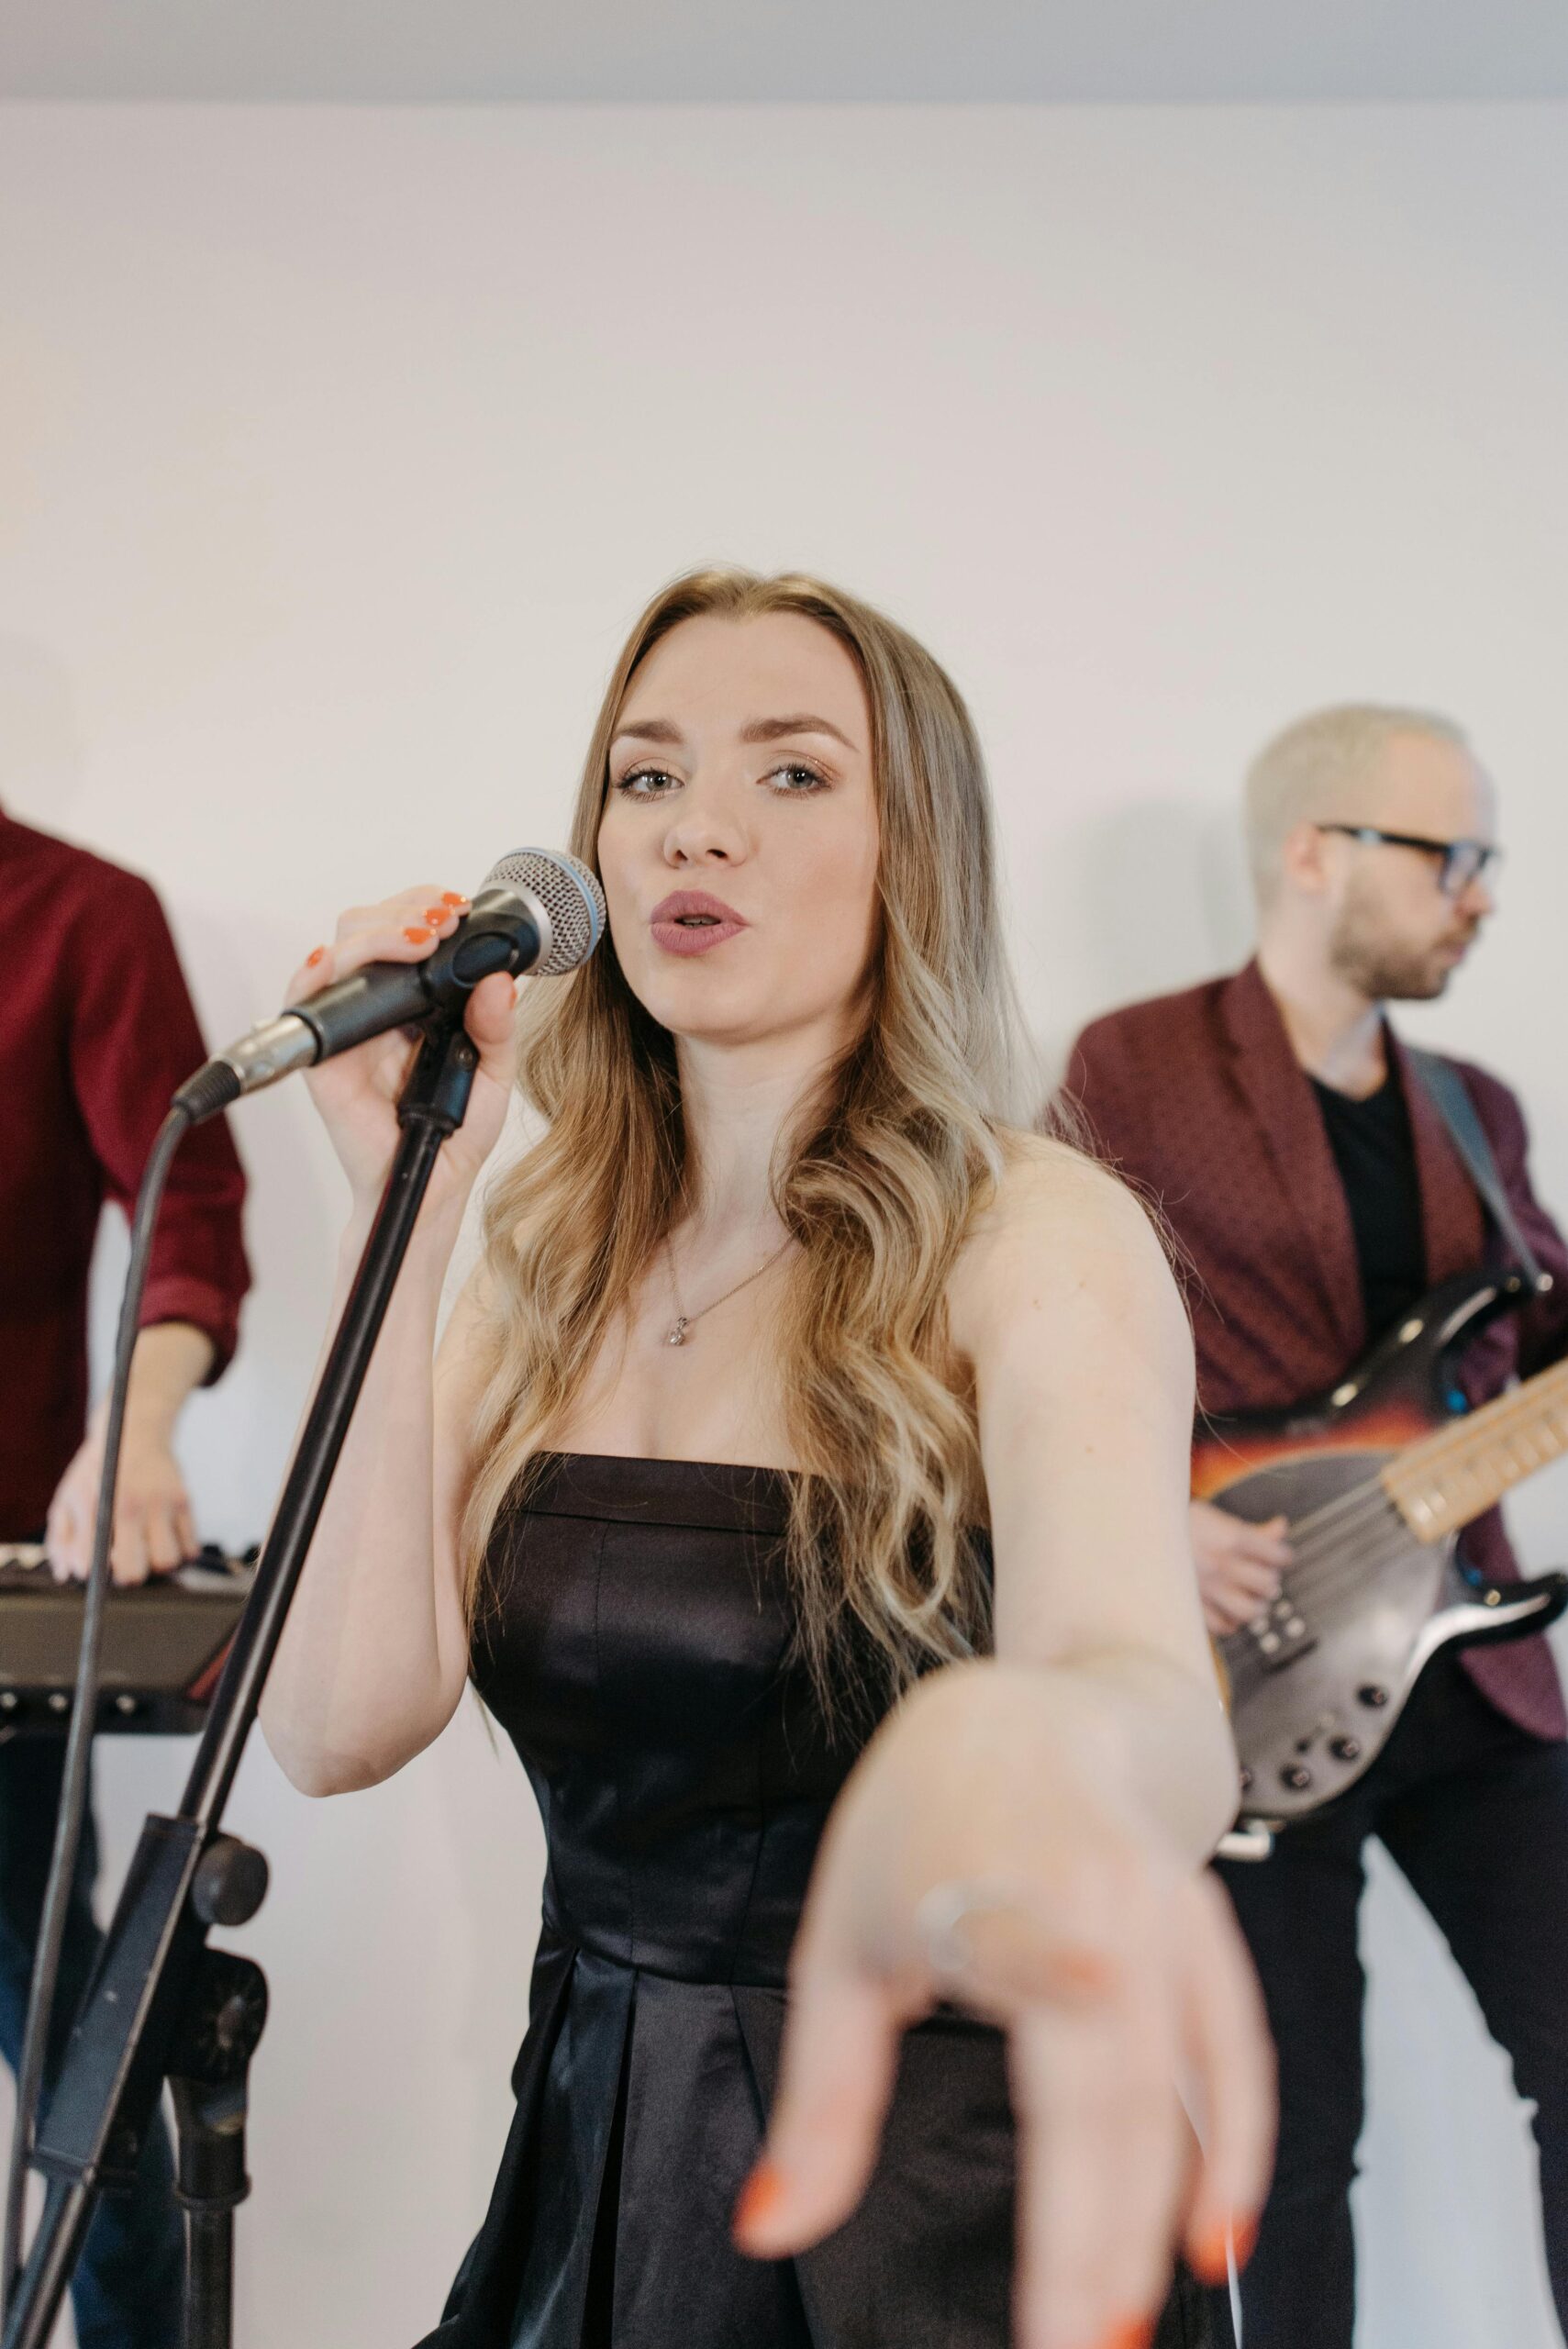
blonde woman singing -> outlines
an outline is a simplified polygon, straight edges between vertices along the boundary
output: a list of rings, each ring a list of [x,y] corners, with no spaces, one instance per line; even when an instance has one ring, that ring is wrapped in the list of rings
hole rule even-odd
[[[1128,1192],[1070,1148],[1007,1123],[1010,1022],[982,759],[962,701],[923,648],[869,607],[812,579],[707,572],[676,583],[645,611],[617,665],[589,751],[571,844],[603,877],[610,936],[569,979],[484,983],[468,1014],[481,1062],[466,1124],[443,1151],[266,1695],[266,1735],[296,1786],[324,1795],[383,1780],[437,1738],[471,1680],[516,1744],[541,1804],[550,1854],[516,2114],[490,2209],[427,2349],[1090,2349],[1208,2343],[1202,2292],[1264,2194],[1271,2128],[1269,2059],[1245,1958],[1202,1865],[1235,1808],[1235,1765],[1206,1647],[1185,1525],[1193,1378],[1187,1328],[1156,1236]],[[391,1036],[322,1066],[311,1082],[353,1190],[344,1265],[356,1256],[390,1161],[409,1044]],[[428,887],[346,915],[295,986],[429,952],[463,901]],[[467,1197],[496,1140],[514,1080],[546,1119],[545,1137],[488,1188],[484,1255],[432,1358],[439,1297]],[[1201,2155],[1177,2100],[1178,2076],[1204,2116]]]

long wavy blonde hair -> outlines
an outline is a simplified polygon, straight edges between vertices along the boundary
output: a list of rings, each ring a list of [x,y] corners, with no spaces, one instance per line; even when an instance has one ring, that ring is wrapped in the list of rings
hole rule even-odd
[[[972,1536],[986,1513],[973,1410],[951,1362],[943,1294],[967,1230],[998,1181],[1023,1072],[1022,1032],[1000,940],[990,805],[979,746],[964,704],[942,669],[910,635],[862,603],[813,578],[711,568],[677,580],[647,606],[617,661],[590,743],[573,823],[571,848],[595,869],[611,742],[631,679],[654,645],[688,618],[799,614],[826,628],[855,659],[869,701],[880,835],[880,922],[862,1030],[795,1130],[782,1137],[773,1174],[776,1210],[799,1246],[787,1262],[776,1341],[789,1440],[804,1473],[795,1479],[786,1550],[805,1651],[824,1687],[853,1622],[853,1652],[895,1692],[927,1666],[982,1651],[989,1641],[988,1584]],[[577,973],[528,988],[519,1022],[518,1085],[547,1123],[543,1139],[491,1186],[485,1214],[488,1363],[463,1538],[471,1614],[485,1598],[485,1563],[496,1518],[526,1492],[529,1462],[562,1423],[653,1255],[689,1202],[690,1165],[674,1041],[635,998],[608,939]]]

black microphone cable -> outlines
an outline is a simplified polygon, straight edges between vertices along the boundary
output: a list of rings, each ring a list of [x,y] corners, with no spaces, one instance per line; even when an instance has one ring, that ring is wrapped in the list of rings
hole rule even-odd
[[[109,1586],[116,1490],[129,1376],[160,1207],[172,1163],[186,1132],[254,1088],[464,996],[488,972],[507,969],[560,976],[589,959],[603,934],[606,913],[597,878],[566,853],[521,849],[495,864],[457,935],[425,965],[373,964],[255,1030],[180,1087],[153,1143],[138,1197],[106,1413],[104,1453],[59,1816],[33,1969],[17,2095],[0,2255],[0,2316],[9,2313],[22,2268],[27,2175],[36,2139],[67,1913],[89,1798],[91,1753],[100,1696],[103,1629]]]
[[[130,1260],[121,1305],[106,1414],[92,1558],[86,1584],[75,1686],[54,1843],[35,1955],[22,2052],[16,2082],[16,2112],[6,2179],[3,2255],[4,2310],[9,2312],[21,2269],[28,2170],[35,2143],[67,1915],[89,1798],[91,1756],[100,1698],[103,1631],[108,1592],[117,1475],[129,1378],[160,1207],[171,1165],[186,1131],[223,1104],[223,1088],[214,1084],[210,1108],[202,1097],[183,1098],[169,1111],[152,1144],[139,1191],[131,1230]]]

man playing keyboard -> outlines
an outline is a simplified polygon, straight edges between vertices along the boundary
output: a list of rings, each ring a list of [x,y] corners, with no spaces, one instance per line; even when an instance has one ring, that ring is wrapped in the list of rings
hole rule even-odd
[[[83,1574],[90,1554],[102,1445],[101,1412],[88,1425],[87,1294],[93,1249],[106,1197],[128,1212],[170,1096],[206,1053],[159,899],[144,881],[82,850],[17,823],[0,810],[0,874],[14,950],[0,998],[0,1095],[8,1108],[7,1146],[0,1152],[0,1332],[5,1386],[0,1417],[0,1542],[45,1539],[57,1572]],[[194,1388],[217,1377],[233,1353],[248,1273],[241,1240],[242,1173],[226,1126],[217,1120],[188,1136],[173,1163],[145,1297],[126,1417],[112,1557],[115,1579],[127,1584],[177,1565],[198,1546],[172,1440],[181,1408]],[[72,2289],[79,2349],[177,2349],[181,2326],[182,2232],[162,2119],[150,2130],[136,2192],[100,2202]],[[61,1791],[64,1737],[43,1735],[0,1743],[0,2050],[15,2069],[17,2060]],[[99,1944],[91,1902],[97,1853],[90,1814],[73,1886],[62,1956],[51,2071]]]

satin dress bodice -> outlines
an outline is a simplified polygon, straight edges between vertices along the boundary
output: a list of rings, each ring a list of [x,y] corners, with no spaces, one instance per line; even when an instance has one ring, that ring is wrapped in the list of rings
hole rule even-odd
[[[794,1620],[777,1555],[790,1497],[784,1475],[752,1469],[579,1455],[552,1462],[506,1546],[496,1609],[475,1651],[474,1681],[523,1760],[543,1815],[550,1857],[544,1900],[545,1934],[619,1965],[673,1979],[782,1985],[823,1819],[859,1749],[858,1738],[830,1739],[804,1668],[790,1662]]]

